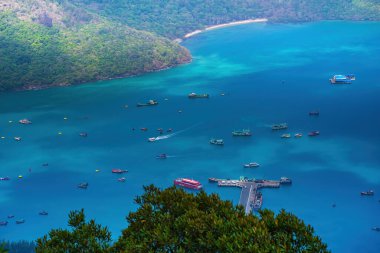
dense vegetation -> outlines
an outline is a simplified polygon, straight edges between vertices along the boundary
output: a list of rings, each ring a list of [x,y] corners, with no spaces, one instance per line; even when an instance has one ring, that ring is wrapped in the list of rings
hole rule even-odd
[[[129,214],[127,218],[129,225],[115,244],[111,246],[111,235],[107,228],[97,224],[93,220],[86,222],[83,210],[79,212],[71,212],[69,216],[69,226],[73,229],[69,230],[58,229],[53,230],[47,235],[38,240],[37,253],[83,252],[131,252],[135,253],[156,252],[271,252],[310,252],[317,253],[328,252],[327,247],[319,237],[315,236],[313,228],[305,224],[295,216],[282,210],[278,215],[268,210],[261,211],[259,217],[245,214],[242,206],[234,207],[230,201],[223,201],[215,194],[207,195],[204,191],[196,195],[187,193],[183,190],[173,187],[161,190],[151,185],[144,188],[145,192],[141,197],[137,197],[135,201],[139,206],[138,210]]]
[[[0,13],[0,91],[24,86],[63,85],[105,79],[119,76],[136,74],[165,68],[191,60],[187,50],[165,38],[159,37],[147,32],[139,31],[117,23],[98,18],[82,24],[72,25],[73,19],[58,25],[50,25],[52,21],[41,19],[46,25],[19,19],[15,13],[7,10]]]
[[[268,18],[272,22],[295,22],[327,19],[370,20],[380,20],[380,0],[285,0],[162,0],[158,1],[142,0],[2,0],[0,6],[0,91],[25,86],[64,85],[136,74],[173,66],[190,60],[190,55],[185,49],[163,37],[171,39],[178,38],[189,32],[210,25],[251,18]]]
[[[172,38],[178,38],[189,32],[197,29],[204,28],[204,26],[251,18],[267,18],[272,21],[291,22],[301,21],[346,19],[351,20],[380,20],[380,4],[379,0],[290,0],[283,1],[275,0],[165,0],[158,1],[144,0],[117,0],[113,1],[105,0],[70,0],[73,4],[87,8],[100,13],[104,16],[117,20],[130,26],[139,29],[151,31]]]

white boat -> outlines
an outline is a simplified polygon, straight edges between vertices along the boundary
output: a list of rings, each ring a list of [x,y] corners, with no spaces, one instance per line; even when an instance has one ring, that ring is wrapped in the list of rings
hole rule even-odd
[[[244,164],[243,167],[245,168],[249,168],[258,167],[261,165],[255,162],[250,162],[252,163]]]

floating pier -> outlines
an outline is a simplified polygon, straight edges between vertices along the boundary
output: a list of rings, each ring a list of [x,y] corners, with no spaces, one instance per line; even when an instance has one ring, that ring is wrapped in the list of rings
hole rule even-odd
[[[240,194],[239,205],[243,205],[246,215],[252,213],[252,209],[257,210],[261,208],[262,198],[261,194],[258,190],[262,188],[279,188],[281,184],[280,181],[272,180],[265,180],[249,179],[242,177],[238,180],[224,179],[213,178],[209,178],[209,183],[217,183],[219,187],[237,187],[242,189]]]

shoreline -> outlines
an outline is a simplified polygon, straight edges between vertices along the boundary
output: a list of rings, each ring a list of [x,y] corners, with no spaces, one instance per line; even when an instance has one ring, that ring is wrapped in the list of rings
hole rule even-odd
[[[227,27],[241,25],[253,23],[264,23],[270,21],[266,18],[259,18],[255,19],[250,19],[238,21],[235,21],[227,23],[210,26],[207,27],[201,30],[199,29],[186,34],[181,38],[178,38],[173,41],[175,41],[179,43],[183,41],[185,39],[191,38],[192,37],[203,32]]]
[[[153,72],[157,72],[175,67],[176,66],[189,63],[192,61],[192,57],[187,61],[183,62],[176,65],[166,66],[165,67],[142,72],[140,73],[136,73],[124,74],[113,77],[103,78],[85,81],[81,82],[69,83],[49,84],[43,85],[39,84],[35,85],[28,85],[28,84],[18,87],[11,89],[11,91],[33,91],[46,89],[54,87],[65,87],[75,85],[80,85],[86,83],[106,81],[110,80],[126,78],[130,77],[137,76]],[[199,29],[186,34],[182,38],[178,38],[173,40],[175,42],[180,43],[184,40],[192,37],[198,34],[208,31],[228,27],[247,24],[254,23],[264,23],[270,21],[266,18],[258,18],[256,19],[250,19],[230,22],[216,25],[208,26],[201,30]],[[0,91],[0,93],[7,92],[5,91]]]

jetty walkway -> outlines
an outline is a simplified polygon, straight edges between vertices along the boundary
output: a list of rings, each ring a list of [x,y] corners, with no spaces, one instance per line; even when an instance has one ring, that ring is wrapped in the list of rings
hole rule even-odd
[[[249,179],[242,177],[238,180],[222,179],[213,178],[209,178],[209,182],[217,183],[219,187],[236,187],[241,188],[241,192],[239,201],[239,205],[243,206],[246,214],[252,213],[252,209],[257,210],[261,208],[262,202],[262,195],[258,190],[262,188],[279,188],[281,184],[280,181],[272,180],[263,180]]]

